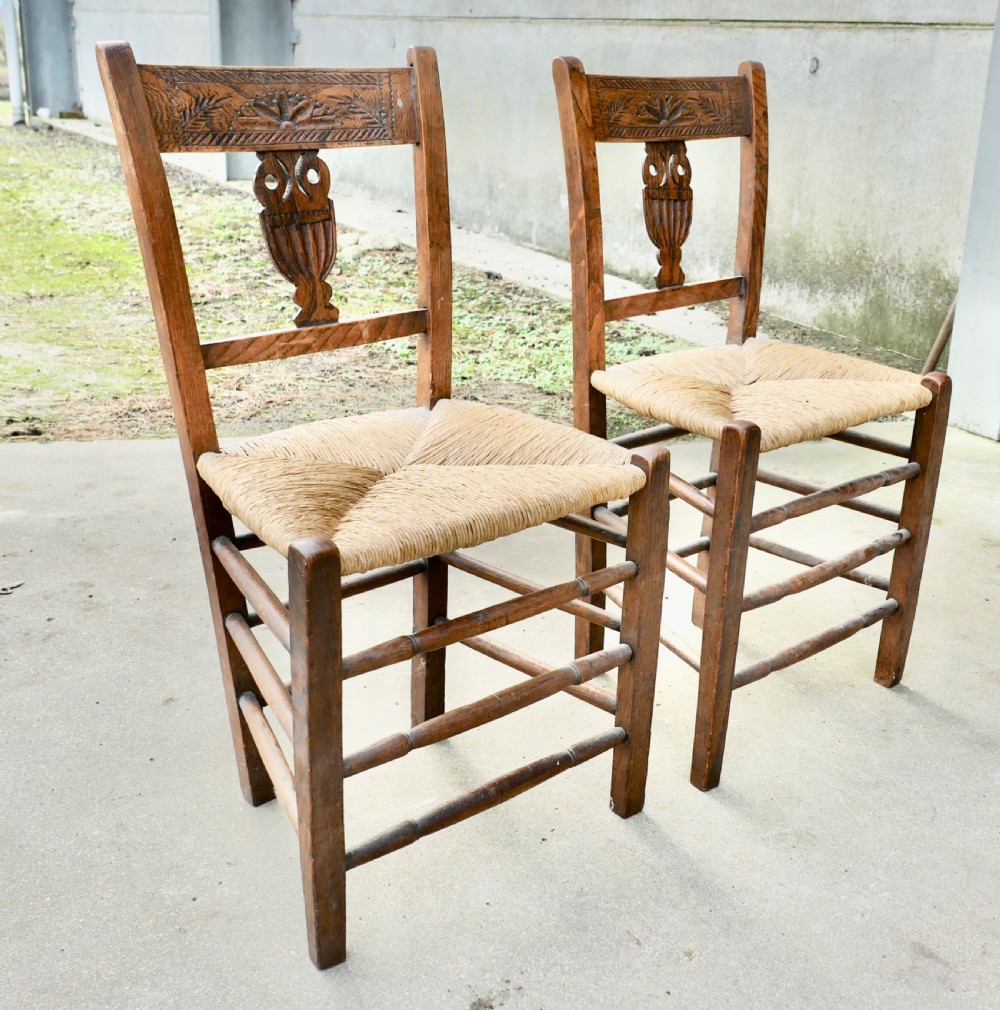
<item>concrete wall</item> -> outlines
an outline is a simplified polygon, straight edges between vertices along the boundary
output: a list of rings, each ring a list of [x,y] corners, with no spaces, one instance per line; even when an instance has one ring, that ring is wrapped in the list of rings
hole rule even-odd
[[[454,0],[379,0],[334,4],[326,0],[297,0],[294,17],[301,36],[297,64],[389,65],[402,62],[409,43],[433,45],[439,52],[449,139],[454,217],[462,225],[565,255],[567,246],[563,168],[550,66],[553,55],[576,54],[592,71],[644,74],[726,74],[745,58],[759,59],[767,67],[771,118],[771,185],[764,305],[779,314],[923,356],[948,307],[957,283],[995,9],[994,0],[924,0],[886,5],[875,0],[780,2],[637,0],[610,6],[598,0],[501,0],[490,5]],[[733,141],[691,146],[696,219],[684,255],[691,279],[728,272],[733,248],[737,146]],[[615,144],[602,168],[609,268],[639,277],[650,278],[656,263],[640,217],[640,152]],[[374,152],[352,159],[335,159],[337,184],[389,200],[404,198],[405,188]],[[693,6],[711,12],[711,18],[691,16]]]
[[[1000,128],[1000,34],[994,39],[970,211],[949,366],[954,382],[953,422],[969,430],[1000,441]]]
[[[130,42],[139,62],[158,63],[182,62],[196,64],[216,64],[220,62],[219,50],[218,0],[75,0],[76,44],[80,99],[84,114],[89,118],[107,122],[108,112],[94,54],[96,42],[122,40]]]
[[[493,0],[296,0],[293,8],[297,65],[399,66],[410,44],[433,45],[439,52],[448,132],[454,219],[464,226],[565,255],[568,247],[562,155],[550,66],[554,55],[576,54],[591,71],[642,74],[727,74],[748,57],[767,67],[771,120],[771,178],[764,306],[779,314],[923,357],[944,316],[957,284],[997,0],[827,0],[717,0],[696,6],[687,0],[622,0],[613,8],[603,0]],[[218,62],[220,0],[75,0],[81,97],[87,115],[107,115],[91,51],[99,38],[129,38],[142,61]],[[683,260],[690,279],[725,274],[731,267],[735,229],[736,141],[691,145],[696,218]],[[640,150],[616,144],[605,150],[602,165],[609,268],[648,281],[656,261],[641,220]],[[335,188],[393,202],[410,200],[408,155],[377,150],[332,158]]]
[[[74,114],[79,112],[73,29],[71,13],[71,0],[31,0],[20,5],[24,47],[28,72],[28,94],[32,111],[47,110],[47,115]]]

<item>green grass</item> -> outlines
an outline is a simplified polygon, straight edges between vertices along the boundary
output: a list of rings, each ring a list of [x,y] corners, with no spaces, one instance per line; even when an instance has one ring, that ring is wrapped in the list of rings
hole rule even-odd
[[[170,428],[166,389],[132,220],[115,150],[56,130],[5,127],[0,132],[0,386],[8,437],[23,431],[23,421],[52,437],[111,437],[167,434]],[[462,395],[490,395],[496,388],[510,387],[505,403],[568,418],[572,346],[570,306],[503,280],[491,280],[479,272],[456,267],[454,285],[454,380]],[[259,230],[257,204],[252,195],[171,169],[170,175],[202,340],[288,326],[295,313],[291,286],[272,268]],[[350,409],[377,409],[380,389],[410,388],[414,371],[413,341],[404,339],[337,355],[312,356],[260,366],[263,388],[251,396],[245,389],[246,370],[220,370],[210,374],[226,422],[287,423]],[[416,304],[416,264],[413,250],[354,253],[344,250],[330,278],[342,318]],[[661,352],[679,345],[638,325],[627,323],[610,327],[609,359]],[[296,392],[305,396],[300,408],[290,405]]]

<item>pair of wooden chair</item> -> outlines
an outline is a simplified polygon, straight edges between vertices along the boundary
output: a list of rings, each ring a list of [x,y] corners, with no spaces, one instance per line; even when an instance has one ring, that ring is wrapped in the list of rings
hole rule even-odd
[[[766,371],[812,367],[813,359],[774,364],[769,345],[746,344],[756,322],[764,223],[766,136],[762,71],[746,64],[737,78],[675,81],[587,77],[574,60],[555,63],[571,198],[578,431],[502,409],[450,400],[451,332],[450,220],[442,108],[435,54],[412,48],[406,69],[322,70],[137,66],[127,44],[109,42],[97,49],[147,273],[202,551],[243,793],[255,805],[277,798],[298,833],[311,957],[322,968],[345,959],[345,871],[495,805],[589,758],[612,749],[612,809],[625,818],[643,809],[665,569],[680,575],[698,590],[697,618],[706,628],[700,661],[664,632],[664,642],[701,671],[696,785],[717,783],[731,689],[788,663],[786,658],[733,675],[740,613],[767,600],[741,589],[746,551],[777,518],[750,510],[758,450],[775,441],[763,415],[734,412],[742,387],[771,382],[780,417],[796,377]],[[170,151],[256,151],[260,162],[255,183],[265,241],[276,266],[294,286],[298,315],[292,328],[201,344],[161,154]],[[348,849],[344,829],[343,780],[551,697],[562,691],[614,715],[614,725]],[[414,335],[418,345],[416,408],[321,421],[220,446],[209,396],[207,370]],[[337,251],[329,173],[319,149],[402,144],[413,146],[419,281],[417,308],[341,321],[326,280]],[[885,508],[852,500],[874,485],[909,479],[888,599],[876,612],[887,618],[878,676],[898,680],[912,617],[943,429],[946,381],[930,377],[916,394],[899,374],[873,383],[908,391],[909,399],[875,398],[856,420],[918,406],[916,436],[905,466],[822,492],[787,480],[782,486],[807,493],[781,517],[835,502],[883,515]],[[660,291],[623,301],[604,299],[595,141],[638,140],[647,143],[646,219],[661,253]],[[744,136],[742,215],[735,277],[685,286],[678,261],[691,207],[684,139],[702,135]],[[604,367],[603,328],[607,320],[713,298],[732,298],[729,356],[697,351],[648,360],[650,370]],[[411,726],[351,754],[343,754],[342,682],[404,660],[411,663]],[[550,521],[576,534],[578,578],[547,588],[474,558],[466,548]],[[413,631],[350,655],[342,653],[342,600],[405,579],[413,579]],[[556,670],[488,636],[491,630],[557,608],[577,617],[576,658]],[[531,678],[450,711],[445,706],[445,649],[461,643]],[[667,450],[649,444],[684,427],[715,441],[711,475],[689,483],[670,474]],[[448,571],[455,567],[520,595],[462,616],[448,617]],[[672,424],[612,442],[603,438],[605,395]],[[670,497],[691,503],[705,515],[704,537],[692,546],[666,551]],[[810,569],[788,592],[839,574],[850,577],[869,549],[832,563],[785,552]],[[259,548],[287,558],[288,598],[284,603],[248,559]],[[269,632],[289,653],[290,683],[275,669],[258,635]],[[786,418],[778,442],[827,433]],[[826,375],[818,381],[853,383],[856,364]],[[617,668],[614,693],[588,682]],[[625,548],[625,560],[607,565],[608,543]],[[875,449],[881,440],[840,435]],[[619,643],[605,647],[604,630],[617,631]],[[605,608],[606,597],[620,604],[620,618]]]

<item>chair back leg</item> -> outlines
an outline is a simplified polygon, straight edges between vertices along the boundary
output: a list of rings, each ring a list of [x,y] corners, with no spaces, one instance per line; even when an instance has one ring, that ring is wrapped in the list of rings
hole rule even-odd
[[[446,651],[443,649],[415,656],[411,662],[411,724],[415,726],[445,712],[445,673]],[[448,582],[448,569],[446,564],[437,557],[426,558],[426,569],[413,578],[413,626],[414,632],[430,627],[438,621],[447,618]]]
[[[691,618],[693,625],[700,629],[704,628],[706,598],[703,592],[695,587],[693,596]],[[710,473],[719,474],[721,443],[717,440],[713,440],[709,468]],[[696,564],[699,570],[707,579],[709,571],[709,552],[703,551],[697,555]],[[704,515],[702,519],[701,536],[710,539],[712,535],[713,521],[712,516]],[[704,489],[703,493],[709,498],[714,500],[716,495],[716,489],[714,485]]]
[[[584,575],[601,569],[607,566],[607,549],[604,543],[579,534],[576,538],[576,571],[578,575]],[[604,627],[578,616],[575,620],[575,656],[580,657],[600,651],[604,646]],[[588,601],[595,606],[603,608],[605,604],[605,594],[596,592]]]
[[[946,435],[951,386],[950,379],[942,373],[932,373],[924,377],[924,385],[932,390],[933,396],[931,403],[917,412],[911,446],[910,461],[920,463],[921,473],[905,483],[899,526],[911,532],[910,539],[895,550],[887,595],[898,602],[898,610],[883,621],[876,663],[875,681],[886,687],[896,686],[902,678],[913,626]]]
[[[760,430],[756,425],[739,421],[730,423],[724,428],[718,449],[719,461],[711,539],[708,555],[708,579],[705,604],[696,723],[690,782],[699,789],[708,790],[717,786],[720,780],[733,685],[742,611],[754,492],[759,454]]]

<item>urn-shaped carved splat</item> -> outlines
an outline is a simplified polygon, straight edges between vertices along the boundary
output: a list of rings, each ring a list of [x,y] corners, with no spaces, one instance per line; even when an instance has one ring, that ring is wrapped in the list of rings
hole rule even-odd
[[[254,184],[254,191],[263,208],[260,215],[261,226],[272,259],[283,276],[296,286],[294,299],[301,309],[294,321],[298,327],[338,321],[339,311],[330,301],[332,290],[325,280],[336,259],[336,229],[333,204],[328,198],[330,181],[329,169],[315,150],[258,152],[260,162]]]
[[[685,275],[680,265],[683,244],[689,234],[692,211],[691,171],[684,141],[649,142],[645,145],[646,157],[643,167],[643,200],[646,228],[651,241],[658,247],[660,268],[656,283],[661,288],[684,284]]]

